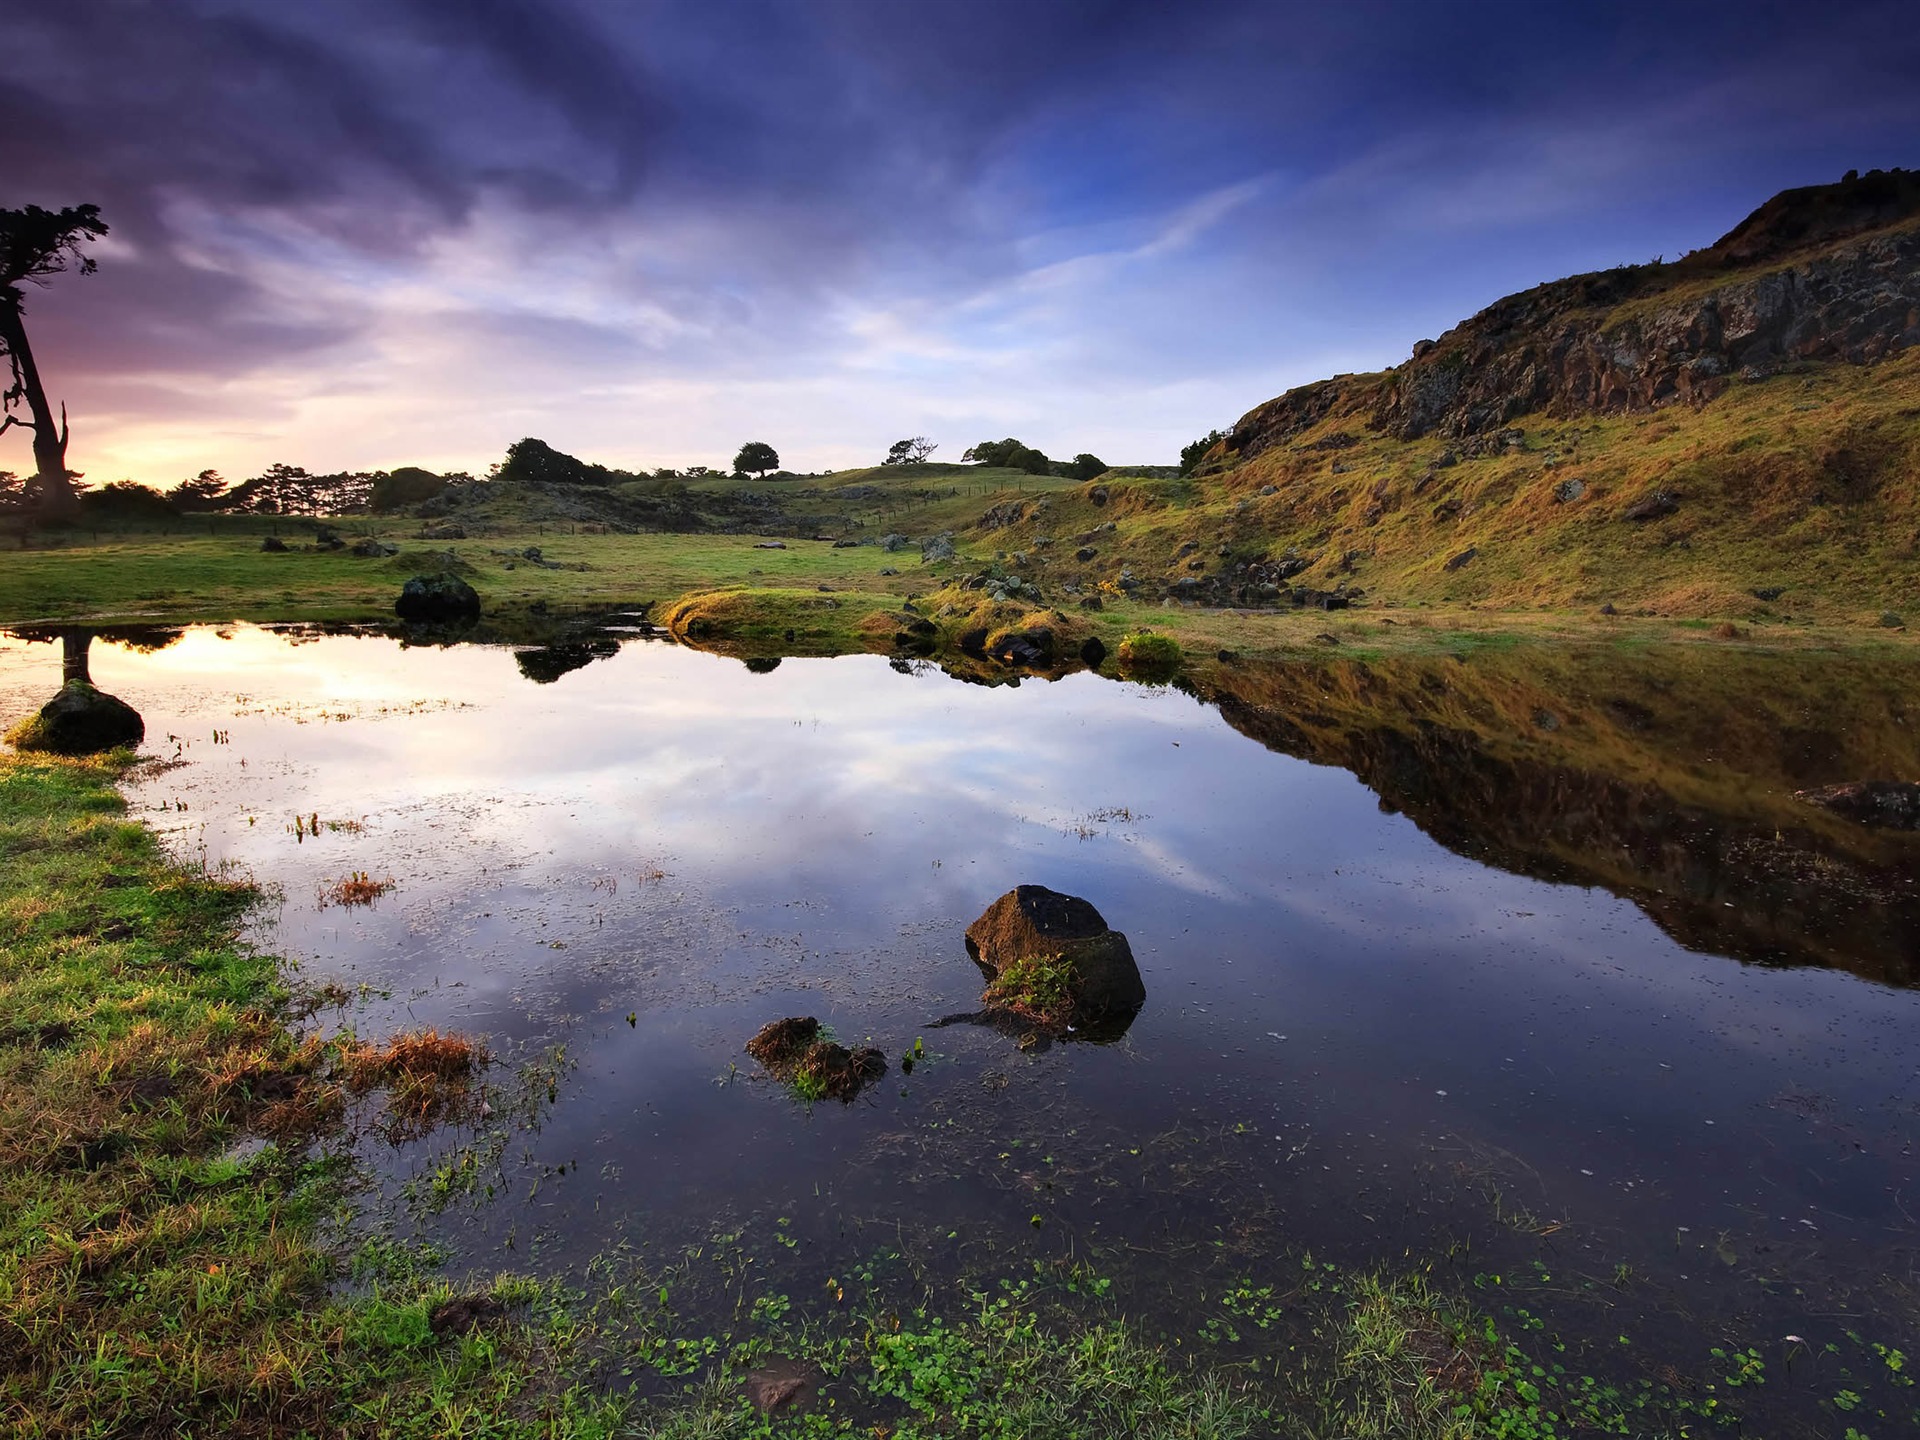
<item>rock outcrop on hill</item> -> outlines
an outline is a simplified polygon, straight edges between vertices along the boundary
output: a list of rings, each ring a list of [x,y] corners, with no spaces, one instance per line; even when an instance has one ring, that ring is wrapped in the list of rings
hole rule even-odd
[[[1375,429],[1405,441],[1432,435],[1460,438],[1495,432],[1521,414],[1608,412],[1711,399],[1735,376],[1758,379],[1800,361],[1871,363],[1920,344],[1920,172],[1893,170],[1851,175],[1837,184],[1787,191],[1766,203],[1714,245],[1671,263],[1632,266],[1560,280],[1502,299],[1436,340],[1420,342],[1409,361],[1382,375],[1337,378],[1297,388],[1243,416],[1224,445],[1241,461],[1290,440],[1334,414],[1351,412]]]

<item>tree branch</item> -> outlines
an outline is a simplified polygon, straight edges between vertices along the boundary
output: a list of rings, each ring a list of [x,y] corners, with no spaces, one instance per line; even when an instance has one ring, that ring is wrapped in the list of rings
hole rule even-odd
[[[0,422],[0,434],[4,434],[8,429],[16,426],[30,430],[38,428],[31,421],[23,419],[16,415],[8,414]]]

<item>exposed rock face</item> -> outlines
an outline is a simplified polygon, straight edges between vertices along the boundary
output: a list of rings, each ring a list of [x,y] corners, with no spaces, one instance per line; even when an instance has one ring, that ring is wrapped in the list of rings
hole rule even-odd
[[[1125,935],[1112,930],[1088,901],[1035,885],[1022,885],[1000,897],[966,930],[967,951],[990,977],[983,1000],[990,1006],[1009,1010],[1043,1027],[1060,1031],[1114,1025],[1124,1028],[1144,1004],[1146,991]]]
[[[1497,430],[1522,413],[1615,412],[1713,398],[1734,375],[1759,379],[1797,361],[1872,363],[1920,343],[1920,174],[1896,169],[1778,195],[1713,246],[1670,264],[1631,266],[1557,281],[1502,299],[1434,342],[1422,342],[1410,360],[1384,376],[1341,377],[1298,388],[1252,411],[1236,425],[1226,444],[1244,460],[1287,441],[1332,415],[1347,412],[1404,441],[1433,434],[1464,438]]]
[[[396,613],[405,620],[428,622],[444,622],[478,618],[481,608],[480,596],[465,581],[451,573],[414,576],[406,582],[395,606]]]
[[[137,711],[117,697],[104,693],[83,680],[70,680],[37,714],[17,724],[5,738],[19,750],[74,756],[98,753],[126,746],[137,746],[144,737],[144,721]]]
[[[1795,792],[1795,799],[1826,809],[1843,818],[1871,828],[1902,830],[1920,830],[1920,784],[1885,781],[1864,781],[1847,783]]]

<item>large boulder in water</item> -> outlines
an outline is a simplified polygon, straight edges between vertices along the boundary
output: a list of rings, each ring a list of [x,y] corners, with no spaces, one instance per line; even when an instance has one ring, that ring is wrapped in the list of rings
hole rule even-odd
[[[395,611],[403,619],[430,623],[477,619],[481,609],[480,598],[471,586],[456,575],[442,572],[428,575],[417,575],[407,581],[395,605]]]
[[[1007,1011],[1052,1031],[1117,1028],[1123,1031],[1145,1003],[1145,987],[1125,935],[1111,929],[1091,902],[1036,885],[1022,885],[999,898],[966,930],[967,951],[989,976],[983,1000],[990,1008]]]
[[[71,680],[39,712],[16,725],[5,738],[17,749],[73,756],[91,754],[138,745],[144,737],[144,720],[132,706],[82,680]]]

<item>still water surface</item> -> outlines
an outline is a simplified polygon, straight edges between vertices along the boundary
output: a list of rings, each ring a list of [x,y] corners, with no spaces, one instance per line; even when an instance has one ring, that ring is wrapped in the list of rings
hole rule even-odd
[[[1920,995],[1828,968],[1760,968],[1680,946],[1637,905],[1603,889],[1531,880],[1445,849],[1347,772],[1266,750],[1191,695],[1083,674],[990,689],[882,658],[790,659],[761,674],[734,660],[640,639],[543,684],[505,647],[405,648],[393,638],[200,628],[155,652],[96,646],[94,679],[144,712],[150,752],[182,761],[136,783],[132,803],[188,859],[235,863],[276,890],[258,934],[311,980],[369,986],[347,1015],[364,1033],[428,1024],[476,1033],[510,1064],[560,1056],[553,1100],[486,1163],[492,1201],[410,1212],[402,1228],[450,1240],[458,1268],[569,1267],[611,1244],[685,1244],[723,1225],[782,1217],[821,1268],[909,1232],[949,1257],[1084,1253],[1177,1310],[1178,1275],[1249,1273],[1305,1250],[1365,1265],[1479,1244],[1489,1266],[1540,1257],[1593,1274],[1630,1264],[1666,1340],[1871,1323],[1910,1265],[1920,1104]],[[933,1022],[979,1008],[961,932],[999,893],[1027,882],[1089,898],[1132,941],[1149,999],[1120,1042],[1031,1047],[985,1026]],[[801,1106],[757,1072],[741,1046],[767,1020],[808,1013],[896,1061],[886,1080],[849,1105]],[[52,688],[50,647],[0,641],[0,711],[20,713]],[[445,1156],[432,1145],[368,1145],[370,1161],[396,1197]],[[397,883],[367,910],[325,905],[325,886],[356,870]],[[896,1060],[919,1036],[932,1057],[904,1077]]]

